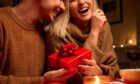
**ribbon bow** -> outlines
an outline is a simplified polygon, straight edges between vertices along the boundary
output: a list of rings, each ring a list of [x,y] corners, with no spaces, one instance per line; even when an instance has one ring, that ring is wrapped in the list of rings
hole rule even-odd
[[[65,57],[76,56],[76,55],[75,51],[79,49],[80,47],[75,45],[72,43],[68,43],[60,47],[59,53],[57,54],[61,57]]]

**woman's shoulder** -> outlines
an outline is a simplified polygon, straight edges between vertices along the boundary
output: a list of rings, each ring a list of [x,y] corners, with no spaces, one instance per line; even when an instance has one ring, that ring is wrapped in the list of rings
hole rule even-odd
[[[67,28],[68,32],[79,32],[81,30],[78,28],[79,27],[74,24],[70,22],[69,21]]]

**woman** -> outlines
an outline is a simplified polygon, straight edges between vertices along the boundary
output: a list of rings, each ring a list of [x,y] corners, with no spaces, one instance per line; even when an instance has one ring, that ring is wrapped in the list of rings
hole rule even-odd
[[[67,28],[65,29],[61,27],[60,29],[56,28],[54,23],[53,29],[48,30],[48,42],[47,44],[51,46],[51,47],[47,49],[49,53],[48,52],[49,55],[55,52],[59,49],[60,45],[70,42],[74,42],[73,43],[82,47],[90,49],[92,51],[92,55],[93,59],[92,60],[88,60],[84,59],[83,61],[88,65],[79,65],[79,68],[80,76],[79,73],[75,75],[75,76],[68,80],[68,84],[82,84],[82,80],[80,81],[81,76],[86,75],[86,76],[103,75],[107,75],[113,77],[115,76],[119,69],[119,67],[117,63],[117,58],[113,49],[112,45],[113,41],[112,36],[110,29],[110,27],[107,21],[106,17],[101,9],[99,9],[97,5],[95,0],[69,0],[70,19],[70,21]],[[78,81],[76,83],[76,80],[80,80]],[[74,83],[72,82],[73,80],[74,82]]]

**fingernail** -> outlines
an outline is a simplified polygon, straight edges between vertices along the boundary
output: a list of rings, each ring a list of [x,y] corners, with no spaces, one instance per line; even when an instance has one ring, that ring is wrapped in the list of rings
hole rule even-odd
[[[67,70],[66,69],[62,69],[63,72],[67,72]]]

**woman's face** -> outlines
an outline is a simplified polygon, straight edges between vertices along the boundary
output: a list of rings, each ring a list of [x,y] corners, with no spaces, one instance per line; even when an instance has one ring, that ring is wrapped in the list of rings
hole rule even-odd
[[[69,4],[70,12],[70,17],[71,17],[73,21],[78,22],[86,22],[90,20],[92,15],[93,9],[93,0],[69,0],[70,6]]]
[[[41,3],[41,7],[40,5],[41,9],[40,7],[41,14],[43,17],[45,19],[49,22],[51,22],[65,10],[64,1],[65,0],[42,0]]]

